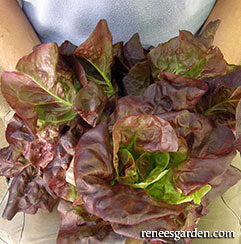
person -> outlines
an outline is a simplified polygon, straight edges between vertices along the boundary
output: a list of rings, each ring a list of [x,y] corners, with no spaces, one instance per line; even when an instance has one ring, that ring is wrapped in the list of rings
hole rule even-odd
[[[103,18],[107,20],[115,42],[122,40],[127,41],[135,32],[139,32],[143,45],[155,45],[177,35],[179,29],[186,29],[196,33],[208,17],[206,23],[212,20],[221,19],[221,23],[214,40],[214,44],[220,48],[228,62],[237,64],[241,59],[241,53],[239,49],[241,42],[241,28],[236,28],[241,26],[241,0],[235,0],[186,0],[172,0],[168,1],[148,0],[137,1],[121,0],[116,1],[106,0],[80,1],[76,0],[44,0],[40,1],[28,0],[17,1],[13,0],[0,0],[0,72],[4,70],[13,71],[18,59],[31,52],[33,47],[43,42],[56,42],[60,44],[66,39],[77,45],[84,41],[94,28],[99,19]],[[26,215],[22,213],[18,213],[11,222],[0,219],[0,243],[43,244],[50,244],[55,243],[59,222],[58,214],[56,210],[50,214],[45,214],[40,211],[35,215]],[[213,202],[210,207],[211,213],[201,220],[198,226],[198,230],[235,230],[237,235],[239,231],[239,223],[236,215],[241,216],[239,192],[240,192],[240,184],[234,187],[223,196],[224,201],[220,198]],[[2,177],[0,181],[0,215],[7,200],[6,194],[7,188],[6,180]],[[1,94],[0,99],[0,117],[5,118],[9,112],[9,108]],[[4,139],[4,126],[1,120],[0,129],[2,137],[0,148],[8,145]],[[238,237],[228,241],[232,244],[241,243]],[[226,243],[225,239],[215,239],[216,244]],[[202,239],[194,240],[192,244],[200,244],[204,243]],[[236,166],[240,168],[240,157],[236,158]],[[214,243],[209,240],[205,240],[205,243]],[[130,239],[128,243],[133,243]]]

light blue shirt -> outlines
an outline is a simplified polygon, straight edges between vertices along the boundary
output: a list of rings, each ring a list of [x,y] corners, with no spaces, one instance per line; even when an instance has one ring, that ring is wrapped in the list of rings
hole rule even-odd
[[[77,45],[82,44],[93,30],[100,19],[107,19],[108,24],[113,36],[113,42],[126,41],[137,31],[140,35],[141,41],[144,46],[155,45],[168,40],[178,34],[178,30],[183,29],[196,33],[202,25],[208,16],[215,3],[215,0],[23,0],[23,9],[33,26],[42,42],[56,42],[60,45],[63,41],[68,40]]]

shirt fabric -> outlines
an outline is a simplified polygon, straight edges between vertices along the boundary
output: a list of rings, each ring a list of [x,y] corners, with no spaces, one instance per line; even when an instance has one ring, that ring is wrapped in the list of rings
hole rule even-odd
[[[60,44],[67,39],[76,45],[82,44],[93,30],[100,19],[106,19],[111,32],[113,36],[113,42],[126,41],[137,31],[140,35],[141,41],[144,46],[155,45],[168,40],[177,35],[180,29],[184,29],[196,33],[202,25],[209,14],[215,3],[215,0],[90,0],[23,0],[23,9],[39,36],[41,42],[56,42]]]

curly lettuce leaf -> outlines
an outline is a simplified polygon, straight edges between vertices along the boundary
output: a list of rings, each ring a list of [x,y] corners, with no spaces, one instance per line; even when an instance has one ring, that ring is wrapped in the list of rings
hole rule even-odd
[[[112,227],[116,233],[140,240],[140,241],[136,243],[141,243],[141,241],[144,241],[140,236],[140,234],[143,230],[158,231],[156,232],[163,231],[192,231],[195,227],[200,217],[203,215],[200,213],[199,206],[195,205],[191,203],[184,203],[179,205],[183,208],[183,212],[179,215],[175,216],[166,216],[151,220],[147,222],[143,222],[139,224],[133,225],[121,224],[111,223]],[[170,237],[168,238],[164,236],[161,240],[158,236],[151,239],[149,238],[145,238],[146,243],[155,244],[172,243],[177,242]],[[190,240],[185,240],[184,238],[183,243],[190,244]]]
[[[34,136],[20,117],[15,114],[8,124],[6,132],[6,138],[10,146],[12,153],[13,160],[16,162],[21,161],[27,161],[36,167],[40,167],[43,168],[47,166],[50,161],[54,158],[55,152],[56,143],[58,136],[58,127],[48,124],[47,124],[41,128],[38,128],[38,131]]]
[[[8,142],[11,149],[12,153],[13,160],[18,160],[18,158],[22,156],[20,155],[26,156],[28,153],[31,146],[31,143],[34,141],[35,137],[28,128],[21,118],[16,114],[15,113],[13,117],[9,122],[5,133],[7,142]]]
[[[204,159],[205,158],[209,158],[211,155],[219,157],[233,152],[234,148],[234,140],[235,138],[233,133],[230,129],[226,127],[216,123],[212,120],[206,116],[196,113],[192,113],[186,110],[181,111],[165,113],[158,116],[169,122],[174,129],[176,134],[186,140],[188,147],[188,151],[189,157]]]
[[[216,123],[209,118],[203,115],[191,113],[187,111],[182,111],[178,112],[173,112],[160,115],[160,117],[168,121],[174,129],[177,135],[183,137],[187,142],[189,148],[188,152],[189,156],[185,161],[178,165],[178,171],[176,172],[177,178],[177,182],[181,190],[187,195],[191,194],[207,184],[215,178],[225,172],[231,163],[235,155],[234,146],[235,137],[230,129]]]
[[[146,152],[174,152],[178,150],[177,138],[170,124],[156,116],[145,115],[136,115],[125,117],[119,120],[114,124],[112,136],[113,136],[113,163],[118,175],[118,161],[119,161],[117,153],[118,153],[120,147],[126,148],[135,154],[138,154]]]
[[[20,172],[28,163],[26,160],[20,158],[16,161],[13,160],[12,151],[10,146],[3,148],[0,151],[0,176],[4,176],[9,178],[17,176]]]
[[[188,195],[194,192],[224,173],[226,172],[232,161],[236,153],[232,152],[223,156],[219,155],[220,156],[214,156],[210,158],[191,158],[180,165],[180,170],[176,173],[177,177],[177,182],[180,187],[185,194]]]
[[[109,223],[102,220],[95,216],[90,214],[86,211],[82,205],[74,207],[71,203],[63,200],[61,200],[58,206],[58,210],[60,214],[60,226],[58,235],[56,243],[59,244],[71,243],[86,244],[88,243],[99,244],[103,243],[108,244],[124,244],[126,240],[126,237],[116,234],[112,229]]]
[[[200,79],[207,77],[211,77],[222,74],[225,74],[229,68],[221,53],[219,49],[208,46],[206,46],[208,41],[207,42],[194,37],[191,32],[185,31],[180,31],[179,36],[172,39],[165,43],[159,45],[151,50],[147,56],[150,61],[152,69],[152,74],[154,79],[158,78],[158,74],[161,72],[168,72],[185,77],[189,77],[193,78]],[[202,38],[203,37],[207,34],[203,34]]]
[[[55,156],[43,170],[43,179],[46,183],[51,191],[59,198],[69,201],[73,202],[78,194],[74,185],[66,181],[67,170],[68,170],[72,161],[79,138],[83,135],[85,131],[89,129],[82,121],[79,117],[76,117],[71,124],[70,127],[66,126],[61,130],[55,149]]]
[[[170,73],[160,73],[163,79],[154,84],[147,87],[143,94],[136,96],[126,96],[119,99],[115,111],[115,119],[118,120],[126,116],[130,115],[141,114],[156,115],[171,111],[175,111],[185,109],[193,109],[202,96],[206,93],[208,87],[205,82],[195,79],[185,77],[181,77]]]
[[[16,213],[21,211],[30,214],[35,214],[39,208],[46,212],[51,212],[56,203],[57,199],[55,199],[45,183],[36,170],[33,166],[28,165],[22,169],[19,173],[13,180],[10,186],[9,191],[9,196],[8,201],[3,213],[3,218],[10,220],[14,217]]]

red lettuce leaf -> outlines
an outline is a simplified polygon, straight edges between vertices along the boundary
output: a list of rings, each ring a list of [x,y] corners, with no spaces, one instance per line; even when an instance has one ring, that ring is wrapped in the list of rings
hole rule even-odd
[[[123,46],[123,42],[119,42],[113,45],[114,57],[118,59],[122,65],[123,67],[120,68],[125,68],[126,72],[127,72],[134,66],[138,63],[143,62],[146,58],[146,53],[142,46],[141,41],[140,43],[140,38],[138,33],[135,33]]]
[[[214,180],[217,177],[223,174],[227,169],[231,163],[236,153],[231,153],[227,155],[218,157],[213,156],[209,158],[192,158],[186,161],[180,165],[181,170],[176,173],[177,178],[177,182],[180,187],[185,194],[188,195],[198,190],[202,187]]]
[[[88,212],[110,222],[131,225],[136,224],[163,216],[173,215],[177,215],[183,210],[180,208],[157,207],[155,202],[142,190],[135,190],[128,186],[120,184],[118,184],[111,186],[110,182],[114,177],[114,171],[112,163],[112,155],[110,145],[110,140],[106,122],[102,122],[94,128],[85,133],[80,139],[76,149],[74,165],[74,173],[77,190],[82,199],[84,206]]]
[[[112,68],[112,77],[118,85],[119,91],[120,96],[127,95],[140,95],[146,87],[150,84],[151,80],[151,72],[149,62],[146,58],[146,53],[141,44],[139,36],[136,32],[130,39],[123,47],[123,42],[116,43],[113,47],[114,51],[114,60],[115,62]]]
[[[190,78],[182,77],[169,73],[161,73],[164,79],[159,81],[159,82],[151,85],[146,89],[142,95],[136,96],[128,96],[120,98],[118,101],[115,112],[115,119],[117,120],[129,115],[142,114],[156,115],[171,111],[186,109],[193,109],[196,104],[199,100],[205,93],[207,90],[207,85],[202,81]]]
[[[77,111],[80,116],[89,124],[94,127],[96,126],[100,119],[103,111],[107,102],[107,97],[103,90],[99,85],[94,82],[89,82],[88,84],[79,91],[74,101],[73,106],[73,110]]]
[[[127,236],[132,238],[141,240],[140,234],[143,230],[158,231],[156,232],[163,231],[192,231],[195,227],[199,219],[202,215],[199,210],[198,205],[184,204],[182,206],[184,210],[183,213],[177,216],[165,216],[160,218],[149,220],[151,221],[141,223],[136,225],[132,225],[118,224],[112,223],[112,226],[115,232],[121,235]],[[191,240],[183,239],[177,242],[172,239],[174,238],[167,238],[163,237],[162,241],[158,238],[150,238],[152,239],[146,238],[144,243],[151,243],[151,244],[155,243],[159,244],[160,243],[182,243],[189,244]]]
[[[226,171],[235,155],[234,148],[234,136],[231,130],[224,126],[217,124],[207,117],[203,116],[203,115],[191,113],[187,111],[183,111],[179,112],[173,112],[160,115],[160,117],[168,121],[173,127],[177,135],[185,138],[188,143],[190,155],[188,159],[179,165],[179,169],[176,174],[178,183],[183,192],[188,195],[204,186]]]
[[[104,91],[110,96],[114,94],[115,92],[111,82],[111,67],[113,63],[113,55],[112,36],[105,20],[100,20],[97,25],[95,29],[85,42],[80,45],[74,52],[74,54],[78,59],[84,66],[84,69],[87,63],[92,64],[87,66],[87,69],[85,69],[86,75],[88,80],[93,81],[104,87]],[[92,66],[98,72],[100,76],[100,80],[95,78],[92,74],[90,67]],[[82,62],[84,58],[88,63]]]
[[[56,244],[61,244],[71,243],[80,244],[89,244],[87,243],[96,244],[114,244],[112,243],[119,244],[125,244],[126,237],[116,234],[112,229],[109,223],[105,222],[102,220],[90,214],[85,210],[83,206],[73,207],[71,203],[66,201],[61,200],[58,207],[58,211],[60,212],[60,226]]]
[[[208,91],[199,102],[196,107],[196,111],[204,114],[209,116],[216,121],[233,129],[235,128],[235,115],[237,106],[239,101],[241,97],[241,69],[237,66],[235,71],[221,76],[216,76],[212,78],[208,78],[203,80],[210,86]]]
[[[79,83],[75,84],[77,85],[86,86],[88,83],[83,66],[80,63],[76,58],[74,55],[74,51],[76,50],[77,46],[68,41],[64,41],[59,48],[59,52],[71,67],[72,67],[77,78]],[[78,89],[77,90],[78,92]]]
[[[115,123],[113,129],[113,148],[114,166],[118,174],[118,156],[117,154],[121,146],[133,152],[138,154],[146,152],[176,152],[178,149],[178,140],[173,129],[172,128],[169,123],[161,119],[157,116],[143,115],[139,114],[122,118]]]
[[[172,105],[170,109],[171,111],[176,110],[188,109],[191,110],[193,109],[195,105],[200,99],[207,91],[208,90],[208,86],[203,81],[187,77],[182,77],[171,73],[165,72],[160,72],[159,77],[163,79],[159,82],[162,86],[162,92],[163,96],[168,97],[170,100]]]
[[[77,47],[77,46],[72,43],[71,42],[66,40],[66,41],[63,42],[59,48],[59,53],[63,56],[68,56],[66,57],[72,56]]]
[[[45,183],[33,166],[29,165],[23,168],[21,172],[14,178],[9,189],[9,196],[7,204],[3,213],[3,218],[10,220],[14,217],[16,213],[21,211],[30,214],[35,214],[39,208],[46,212],[51,212],[55,204],[57,199],[53,198],[50,191]]]
[[[76,191],[74,186],[67,182],[66,181],[66,170],[67,172],[69,166],[72,159],[72,155],[68,154],[61,145],[58,145],[56,149],[56,153],[55,157],[48,165],[43,171],[43,179],[51,190],[57,197],[70,201],[74,201],[74,200],[76,196]]]
[[[10,146],[11,150],[13,154],[13,159],[16,160],[22,155],[26,155],[29,152],[31,144],[34,141],[35,137],[27,127],[21,118],[15,114],[8,124],[7,126],[6,133],[6,139]]]
[[[134,95],[136,96],[142,94],[143,91],[150,85],[151,79],[151,73],[150,68],[149,61],[145,61],[138,63],[133,66],[125,77],[123,78],[122,83],[125,95]]]
[[[4,72],[1,77],[1,86],[2,92],[6,100],[9,104],[24,121],[31,131],[35,134],[38,119],[45,122],[57,123],[71,120],[75,117],[75,112],[71,108],[75,94],[75,89],[72,80],[72,72],[64,67],[59,66],[59,59],[58,48],[55,43],[42,44],[34,51],[30,54],[20,59],[16,67],[17,72]]]
[[[147,222],[143,222],[139,224],[135,225],[129,225],[112,223],[112,227],[116,233],[132,238],[136,239],[143,240],[140,235],[140,234],[143,230],[160,231],[175,231],[180,229],[181,228],[180,217],[172,216],[165,216],[163,217],[150,220]],[[163,242],[166,243],[171,241],[172,244],[172,239],[163,238]],[[180,221],[175,221],[175,220],[179,220]],[[159,237],[158,240],[160,241]],[[148,238],[145,239],[148,240]]]
[[[146,56],[144,50],[140,41],[140,38],[138,33],[135,33],[125,44],[123,47],[123,55],[125,64],[131,69],[134,66],[138,63],[139,63],[145,60]]]
[[[38,130],[38,131],[34,136],[31,132],[27,127],[23,120],[15,114],[13,118],[10,121],[7,127],[6,133],[6,137],[12,151],[13,160],[16,161],[20,159],[25,161],[29,161],[33,166],[44,168],[54,157],[55,152],[54,152],[56,145],[56,141],[58,134],[58,128],[48,124],[42,128]]]
[[[35,136],[35,140],[31,143],[28,151],[24,155],[25,158],[31,162],[31,164],[37,167],[45,168],[49,163],[55,156],[55,149],[59,131],[58,127],[48,124],[46,124],[43,128],[39,130]]]
[[[190,32],[186,31],[180,31],[179,36],[172,39],[165,43],[159,45],[155,48],[150,51],[147,56],[150,61],[152,69],[152,74],[155,79],[160,72],[168,72],[172,73],[186,77],[190,77],[200,79],[226,73],[229,67],[223,57],[223,56],[218,48],[211,48],[206,46],[207,42],[200,41],[199,39],[194,37]]]
[[[240,100],[237,106],[235,118],[236,118],[236,127],[235,125],[236,137],[235,146],[238,151],[241,152],[241,100]]]
[[[227,170],[225,172],[214,179],[208,184],[212,186],[212,188],[202,199],[202,205],[204,205],[206,206],[218,197],[220,196],[239,181],[241,180],[241,171],[236,168],[232,166],[229,166]]]
[[[174,129],[177,135],[183,137],[187,141],[189,150],[190,157],[201,158],[206,158],[214,156],[222,156],[227,155],[233,151],[234,147],[234,136],[231,130],[224,126],[220,125],[216,123],[211,119],[206,116],[199,114],[190,112],[186,110],[176,112],[171,112],[159,115],[160,117],[169,122]]]
[[[75,188],[73,185],[66,181],[66,173],[69,167],[75,153],[75,148],[77,144],[79,139],[85,131],[89,129],[88,125],[83,122],[79,117],[76,117],[69,128],[67,126],[61,130],[57,145],[55,149],[55,156],[51,162],[47,166],[43,171],[43,179],[54,194],[58,197],[72,202],[75,200],[77,193]]]
[[[11,146],[3,148],[0,151],[0,176],[4,176],[10,178],[10,177],[14,177],[19,174],[22,169],[26,166],[27,162],[23,160],[22,162],[21,159],[18,161],[17,162],[13,160]]]
[[[207,25],[198,36],[199,41],[203,43],[207,48],[211,48],[212,46],[215,34],[221,22],[220,20],[216,20],[208,23]]]

